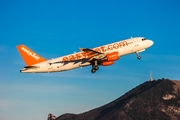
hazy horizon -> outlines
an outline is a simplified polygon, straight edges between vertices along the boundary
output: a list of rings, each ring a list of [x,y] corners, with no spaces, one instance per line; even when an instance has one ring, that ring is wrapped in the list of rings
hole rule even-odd
[[[179,34],[180,26],[180,17],[179,13],[180,9],[180,2],[176,0],[172,1],[165,0],[155,1],[156,0],[138,1],[129,0],[127,1],[81,1],[49,1],[45,0],[33,1],[21,1],[0,1],[0,56],[1,54],[0,65],[0,119],[5,120],[25,120],[42,120],[47,119],[48,114],[51,113],[58,116],[64,113],[80,113],[103,105],[117,98],[138,85],[149,79],[150,70],[154,79],[167,78],[174,80],[180,80],[180,72],[180,38]],[[116,61],[114,65],[106,67],[100,66],[99,70],[94,74],[91,73],[91,66],[64,72],[35,74],[25,74],[19,72],[25,65],[16,48],[17,45],[24,44],[43,57],[47,59],[52,59],[64,55],[73,53],[74,51],[78,52],[80,47],[85,48],[90,48],[126,39],[132,37],[144,37],[154,41],[154,45],[141,53],[141,60],[137,60],[136,53],[121,57],[120,60]]]

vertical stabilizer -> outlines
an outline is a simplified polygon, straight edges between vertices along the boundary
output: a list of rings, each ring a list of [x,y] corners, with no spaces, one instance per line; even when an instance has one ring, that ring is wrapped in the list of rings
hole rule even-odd
[[[16,46],[25,63],[26,63],[26,66],[31,66],[38,63],[45,61],[47,60],[43,58],[34,52],[30,49],[24,45],[19,45],[17,46]]]

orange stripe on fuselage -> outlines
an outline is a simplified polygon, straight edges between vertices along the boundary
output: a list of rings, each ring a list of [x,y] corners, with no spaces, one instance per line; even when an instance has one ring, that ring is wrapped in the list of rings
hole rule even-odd
[[[100,52],[104,53],[108,51],[108,52],[114,50],[114,49],[118,49],[123,47],[128,46],[128,45],[127,41],[123,41],[119,42],[111,44],[104,46],[102,46],[92,49],[98,52]],[[74,54],[72,54],[68,56],[63,57],[62,60],[64,63],[65,61],[78,60],[88,58],[90,58],[94,56],[94,55],[96,55],[91,52],[85,52],[81,51],[81,52]]]

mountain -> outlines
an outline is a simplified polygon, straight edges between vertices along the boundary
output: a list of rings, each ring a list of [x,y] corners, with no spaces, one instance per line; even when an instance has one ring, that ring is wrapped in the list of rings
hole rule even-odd
[[[150,81],[145,82],[134,88],[117,99],[105,105],[100,107],[81,114],[64,114],[56,118],[55,120],[180,120],[180,83],[179,81],[164,79],[165,78],[161,79]]]

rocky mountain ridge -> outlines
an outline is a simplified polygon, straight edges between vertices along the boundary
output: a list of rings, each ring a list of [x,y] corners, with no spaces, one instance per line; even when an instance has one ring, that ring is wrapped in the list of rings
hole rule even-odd
[[[63,114],[53,120],[120,120],[118,119],[125,120],[180,120],[180,81],[179,81],[164,79],[165,78],[161,79],[150,81],[145,82],[139,85],[115,100],[107,104],[100,107],[81,114]],[[51,119],[50,117],[49,120]]]

